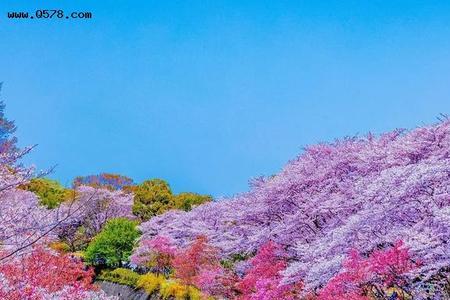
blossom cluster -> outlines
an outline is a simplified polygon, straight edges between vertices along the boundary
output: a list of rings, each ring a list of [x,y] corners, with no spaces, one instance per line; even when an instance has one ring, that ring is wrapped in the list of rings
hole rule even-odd
[[[82,262],[77,258],[52,252],[43,248],[38,247],[33,249],[30,253],[18,255],[8,262],[0,264],[0,298],[10,300],[20,300],[24,299],[43,300],[55,299],[64,300],[80,300],[84,299],[89,300],[112,300],[116,298],[106,296],[102,291],[92,284],[92,280],[94,273],[92,269],[85,268]]]
[[[141,225],[144,241],[158,235],[169,237],[179,246],[186,246],[199,235],[206,236],[211,244],[219,250],[219,254],[224,258],[237,254],[253,255],[259,248],[270,240],[275,242],[286,251],[289,261],[283,277],[285,283],[303,282],[306,290],[312,291],[322,287],[339,273],[349,251],[355,247],[363,253],[370,253],[376,249],[392,245],[398,240],[403,240],[413,257],[420,258],[423,263],[409,276],[417,276],[426,281],[450,264],[450,152],[450,120],[435,125],[408,131],[398,130],[376,137],[370,134],[364,137],[348,138],[331,143],[323,143],[306,148],[302,154],[287,164],[280,173],[268,178],[260,178],[253,181],[251,191],[231,198],[198,206],[189,212],[173,211],[153,218]]]
[[[82,225],[86,231],[87,236],[92,237],[100,231],[103,226],[109,219],[123,217],[131,219],[135,218],[132,212],[133,197],[132,194],[123,192],[121,190],[113,191],[103,188],[97,188],[81,185],[75,191],[74,198],[62,204],[59,210],[61,215],[71,215],[65,223],[66,226],[62,227],[60,231],[69,232],[73,229],[75,229]]]

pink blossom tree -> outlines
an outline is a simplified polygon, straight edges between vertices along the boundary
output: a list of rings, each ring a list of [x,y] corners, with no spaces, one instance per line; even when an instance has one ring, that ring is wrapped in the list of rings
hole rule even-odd
[[[13,257],[14,259],[6,263],[0,264],[0,298],[7,300],[15,300],[30,299],[37,300],[58,299],[73,300],[84,299],[88,300],[96,299],[100,300],[105,299],[113,299],[108,297],[96,287],[92,284],[93,274],[93,270],[86,268],[79,259],[65,255],[56,254],[38,247],[33,249],[29,254],[24,254]]]
[[[363,257],[355,250],[351,251],[348,259],[343,263],[344,269],[329,281],[325,287],[320,291],[319,300],[345,300],[349,299],[362,300],[370,300],[372,295],[385,300],[390,296],[385,292],[389,288],[397,288],[396,293],[403,293],[402,298],[406,298],[408,286],[408,281],[405,275],[419,266],[419,263],[413,261],[409,254],[408,249],[402,247],[403,243],[399,240],[392,248],[383,250],[374,250],[367,259]]]
[[[168,236],[179,247],[185,247],[199,235],[205,235],[221,256],[225,258],[237,253],[251,254],[268,241],[273,240],[286,251],[289,263],[283,274],[283,283],[305,282],[305,291],[313,291],[326,285],[329,280],[339,273],[348,252],[353,248],[367,253],[401,239],[409,249],[412,257],[420,257],[424,262],[409,275],[427,281],[450,265],[450,207],[450,121],[445,120],[433,126],[421,127],[411,131],[398,130],[375,137],[372,133],[364,137],[348,138],[331,143],[324,143],[307,147],[302,154],[287,164],[281,172],[269,178],[260,178],[253,181],[251,191],[232,198],[201,205],[188,212],[173,211],[155,217],[141,225],[145,240],[157,235]]]
[[[78,246],[82,246],[99,232],[109,219],[123,217],[131,219],[136,219],[132,212],[133,196],[120,190],[109,190],[105,188],[96,188],[88,186],[78,186],[75,191],[75,196],[73,200],[64,203],[59,207],[58,212],[61,215],[71,215],[56,231],[57,235],[69,244],[75,251]],[[79,230],[82,228],[83,232],[80,237]]]
[[[164,274],[168,274],[172,267],[172,260],[174,259],[177,249],[173,244],[170,239],[162,236],[157,236],[150,240],[145,240],[141,241],[141,246],[133,254],[130,258],[131,262],[136,265],[140,265],[144,266],[149,267],[152,272]]]
[[[0,262],[28,249],[34,244],[47,242],[55,238],[55,229],[63,223],[68,220],[74,211],[68,211],[64,214],[60,214],[56,211],[48,210],[40,206],[38,198],[33,193],[17,188],[22,184],[27,182],[33,173],[31,169],[24,168],[16,163],[19,158],[28,151],[23,151],[15,153],[1,153],[0,166],[0,248],[3,252],[0,256]]]
[[[247,300],[254,300],[259,299],[263,300],[276,299],[294,299],[300,294],[301,288],[301,283],[291,284],[286,284],[282,283],[282,271],[287,267],[286,259],[284,251],[277,245],[273,242],[270,241],[261,247],[255,257],[253,257],[250,261],[251,266],[244,278],[238,283],[238,289],[241,293],[238,299]]]

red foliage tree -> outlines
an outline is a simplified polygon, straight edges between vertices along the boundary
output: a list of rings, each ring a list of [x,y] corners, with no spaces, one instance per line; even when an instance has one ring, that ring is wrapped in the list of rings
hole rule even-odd
[[[79,259],[68,255],[60,255],[41,248],[35,248],[30,254],[21,256],[9,262],[0,265],[0,299],[16,300],[27,299],[40,300],[51,299],[56,296],[59,299],[85,299],[90,292],[97,290],[92,284],[93,270],[85,267]]]
[[[198,276],[201,270],[215,268],[219,266],[219,262],[216,249],[208,244],[206,236],[199,236],[190,246],[177,252],[172,262],[176,277],[181,280],[184,284],[191,285],[195,285]]]
[[[221,266],[217,249],[209,245],[206,236],[198,236],[191,245],[186,248],[177,251],[175,256],[172,261],[175,277],[179,279],[183,283],[189,285],[193,285],[197,287],[206,295],[229,299],[234,297],[235,293],[234,286],[237,280],[236,276],[231,272]]]

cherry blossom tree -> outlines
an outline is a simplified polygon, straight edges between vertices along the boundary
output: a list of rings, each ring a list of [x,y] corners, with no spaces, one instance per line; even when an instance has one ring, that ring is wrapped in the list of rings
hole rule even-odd
[[[217,256],[217,249],[207,244],[207,238],[203,236],[199,236],[189,247],[179,250],[172,261],[172,264],[174,269],[175,277],[181,280],[182,283],[188,285],[195,285],[198,277],[202,270],[207,269],[212,269],[218,266],[219,262]]]
[[[387,290],[394,288],[395,289],[391,294],[395,293],[403,299],[410,296],[407,291],[409,283],[405,275],[419,266],[418,262],[413,261],[410,257],[408,249],[402,247],[403,243],[399,241],[391,249],[376,250],[370,254],[368,258],[362,257],[357,250],[352,250],[348,259],[343,262],[344,270],[331,279],[320,292],[318,300],[369,300],[374,297],[385,299],[392,295],[387,295]]]
[[[152,239],[141,241],[141,246],[133,254],[130,258],[131,262],[136,265],[140,265],[148,267],[153,273],[162,274],[168,274],[172,267],[172,262],[175,256],[177,249],[173,244],[170,239],[162,236],[157,236]]]
[[[75,191],[76,196],[73,201],[69,201],[61,205],[59,209],[61,215],[72,215],[56,230],[56,234],[70,245],[73,250],[76,250],[78,246],[86,245],[88,241],[98,233],[109,219],[124,217],[124,218],[135,219],[135,217],[132,213],[133,198],[132,194],[124,192],[120,190],[111,190],[104,188],[96,188],[88,186],[78,186]]]
[[[65,214],[61,214],[58,210],[48,210],[39,205],[39,199],[32,193],[18,188],[25,183],[35,174],[31,168],[25,168],[16,162],[29,150],[25,150],[12,153],[8,152],[0,153],[0,156],[4,158],[0,160],[0,248],[3,252],[0,256],[0,262],[30,248],[33,245],[39,243],[45,243],[55,238],[55,229],[70,218],[75,211],[69,209]]]
[[[112,299],[92,285],[92,270],[86,269],[80,260],[70,256],[57,254],[47,249],[47,244],[57,238],[57,230],[63,225],[72,221],[85,207],[78,205],[73,205],[75,199],[70,200],[64,211],[59,208],[55,209],[47,209],[39,204],[39,199],[34,193],[26,191],[22,188],[30,179],[44,174],[36,174],[33,167],[24,167],[20,161],[33,147],[19,149],[15,147],[15,138],[10,136],[15,130],[14,124],[5,119],[3,113],[4,104],[0,102],[0,298],[9,300],[30,299],[64,299],[68,300],[83,299]]]
[[[168,237],[179,247],[184,247],[200,235],[206,236],[210,244],[218,249],[221,256],[225,258],[238,253],[252,255],[263,245],[271,239],[286,251],[289,262],[284,272],[283,283],[304,282],[305,291],[314,291],[326,285],[329,280],[339,273],[349,251],[355,248],[366,254],[378,248],[392,245],[398,240],[403,240],[413,258],[421,258],[422,264],[408,275],[424,283],[450,265],[450,194],[450,120],[444,120],[436,125],[420,127],[411,131],[398,130],[375,137],[372,133],[362,137],[353,137],[307,147],[302,154],[290,162],[275,176],[253,180],[250,192],[198,206],[189,212],[173,211],[154,217],[141,225],[144,240],[159,235]]]

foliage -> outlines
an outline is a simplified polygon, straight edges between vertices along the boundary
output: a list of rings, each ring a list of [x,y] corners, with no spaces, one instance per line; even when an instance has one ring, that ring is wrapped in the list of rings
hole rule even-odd
[[[61,203],[65,201],[75,197],[74,191],[67,189],[62,186],[56,181],[46,178],[33,178],[32,180],[23,186],[23,189],[30,191],[36,194],[40,200],[40,204],[45,206],[50,209],[58,207]]]
[[[49,244],[49,248],[58,252],[59,253],[66,253],[70,251],[70,247],[67,243],[59,241],[55,241],[57,242],[52,242]]]
[[[119,191],[111,191],[103,188],[99,189],[87,186],[81,186],[76,189],[76,197],[74,201],[63,203],[60,208],[61,212],[66,213],[70,211],[74,212],[69,220],[59,227],[57,231],[59,238],[69,244],[72,251],[84,249],[92,238],[102,229],[104,225],[109,219],[123,217],[133,219],[134,217],[131,212],[132,202],[132,195]]]
[[[301,285],[299,283],[295,284],[282,284],[282,276],[281,272],[285,270],[286,264],[285,253],[279,246],[272,242],[268,242],[260,248],[257,254],[250,261],[251,266],[243,279],[237,284],[238,290],[242,293],[238,298],[243,300],[264,299],[294,299],[299,294]]]
[[[69,245],[71,251],[88,247],[84,255],[87,261],[95,265],[119,266],[127,260],[139,235],[132,212],[145,222],[139,227],[144,233],[132,259],[156,272],[141,277],[122,269],[102,275],[157,291],[165,298],[196,299],[212,296],[221,299],[298,299],[300,290],[315,299],[347,299],[351,300],[384,299],[400,296],[405,299],[445,299],[449,297],[450,232],[450,120],[433,126],[418,128],[410,132],[396,131],[376,137],[372,136],[349,138],[328,144],[320,144],[308,147],[303,154],[288,163],[278,175],[251,180],[251,191],[224,201],[212,202],[208,197],[190,193],[173,195],[168,184],[158,179],[146,181],[138,186],[128,186],[132,179],[109,173],[75,179],[76,192],[70,200],[61,202],[61,187],[50,181],[33,179],[34,169],[21,166],[20,160],[30,149],[19,150],[15,147],[14,124],[3,116],[4,105],[0,103],[0,299],[95,299],[105,297],[91,286],[92,271],[85,268],[78,257],[64,253]],[[33,187],[34,193],[19,187]],[[39,206],[41,201],[51,209]],[[45,245],[57,251],[44,250]],[[394,242],[399,239],[403,240],[404,244]]]
[[[136,287],[144,289],[150,295],[158,291],[159,291],[161,285],[166,279],[163,275],[151,273],[146,273],[148,274],[141,275],[137,283]]]
[[[13,135],[16,130],[16,126],[15,126],[14,122],[7,119],[4,114],[5,104],[0,100],[0,153],[9,153],[14,152],[18,150],[16,146],[17,138]],[[2,88],[2,83],[0,81],[0,92]]]
[[[174,207],[185,211],[189,211],[194,207],[204,203],[212,201],[212,197],[208,195],[202,195],[194,193],[189,192],[185,192],[173,196]]]
[[[28,252],[31,247],[39,244],[43,245],[56,239],[56,235],[55,230],[70,219],[73,214],[73,209],[67,209],[63,212],[58,209],[47,210],[39,205],[39,200],[35,194],[20,188],[28,184],[31,178],[35,177],[34,169],[25,167],[19,162],[32,148],[26,148],[22,150],[9,146],[7,147],[0,147],[0,245],[1,249],[0,258],[0,264],[12,259],[24,253]],[[14,131],[6,131],[6,140],[12,141],[8,135]],[[12,125],[4,120],[3,114],[1,114],[3,125],[7,124]]]
[[[171,279],[166,279],[163,275],[151,273],[144,274],[146,275],[141,275],[139,279],[137,284],[137,288],[141,288],[145,290],[150,295],[157,293],[163,299],[175,299],[184,300],[189,299],[194,300],[207,299],[199,290],[192,286],[183,285],[179,281]]]
[[[195,278],[195,286],[199,288],[204,295],[209,296],[220,299],[235,299],[237,291],[235,287],[237,282],[238,282],[238,278],[233,272],[218,265],[216,265],[213,267],[201,268],[198,274]]]
[[[219,265],[216,249],[207,244],[207,239],[203,236],[199,236],[190,246],[177,252],[172,262],[175,273],[175,277],[179,279],[183,283],[187,285],[194,285],[196,282],[201,270],[216,267]]]
[[[188,286],[196,286],[206,295],[228,298],[234,294],[234,286],[237,279],[233,274],[221,266],[217,250],[213,247],[209,245],[205,236],[199,236],[192,244],[185,248],[177,250],[173,259],[172,264],[174,271],[174,277],[182,283]]]
[[[402,248],[403,243],[399,241],[392,248],[383,250],[377,250],[371,253],[367,259],[363,257],[355,250],[351,251],[349,257],[344,263],[344,270],[330,280],[322,290],[319,295],[319,300],[345,300],[349,299],[362,300],[370,300],[371,295],[385,299],[389,297],[388,293],[390,288],[396,288],[396,293],[404,299],[409,295],[405,291],[408,280],[406,274],[418,267],[417,263],[411,260],[408,249]]]
[[[51,230],[57,227],[67,216],[67,214],[57,214],[53,211],[48,210],[39,205],[39,201],[35,194],[17,188],[25,179],[19,173],[11,174],[11,170],[0,164],[0,245],[3,252],[0,256],[0,261],[5,258],[9,257],[27,249],[30,246],[37,243],[45,243],[56,239],[55,232]]]
[[[307,147],[301,155],[288,163],[280,173],[272,177],[254,180],[250,191],[227,200],[207,203],[194,208],[190,212],[172,211],[154,217],[140,226],[146,240],[158,235],[168,237],[179,247],[187,247],[199,234],[208,237],[209,243],[218,249],[222,260],[236,253],[251,254],[270,239],[286,250],[288,265],[283,274],[283,283],[303,282],[305,291],[310,292],[322,287],[332,278],[338,274],[347,253],[354,247],[365,253],[369,253],[381,245],[393,244],[397,239],[402,239],[413,257],[420,257],[424,262],[413,273],[424,280],[436,274],[449,265],[450,241],[450,175],[450,121],[446,120],[433,126],[421,127],[409,132],[399,130],[376,137],[370,134],[365,137],[348,138],[328,144],[324,143]]]
[[[200,291],[195,288],[191,286],[184,285],[174,280],[167,280],[162,282],[160,286],[160,291],[159,293],[162,299],[169,299],[173,298],[177,300],[186,300],[184,299],[193,300],[199,300],[204,299]]]
[[[74,179],[73,183],[73,187],[76,188],[83,185],[92,187],[97,188],[104,188],[110,190],[117,190],[122,189],[126,187],[131,186],[134,184],[132,179],[123,175],[106,173],[102,173],[97,175],[79,176]]]
[[[166,212],[171,209],[178,209],[188,211],[194,207],[212,200],[211,196],[187,192],[176,195],[173,195],[169,185],[166,181],[159,179],[153,179],[142,182],[143,183],[130,189],[134,194],[134,198],[133,213],[144,221],[148,220],[152,217]]]
[[[246,262],[250,257],[251,259],[251,255],[247,254],[240,253],[236,253],[232,255],[231,255],[228,257],[221,260],[220,263],[224,268],[232,270],[234,268],[239,264],[243,264],[242,263],[246,264]],[[245,272],[240,272],[242,273],[241,275]]]
[[[166,181],[159,179],[153,179],[145,181],[134,189],[134,196],[133,213],[137,216],[144,220],[148,220],[152,217],[156,215],[160,214],[174,207],[172,193],[170,187]]]
[[[139,250],[134,252],[130,259],[133,264],[139,265],[143,265],[151,269],[151,271],[160,274],[168,274],[172,267],[172,261],[175,255],[177,249],[168,238],[158,236],[150,240],[141,241],[142,247],[139,248]]]
[[[234,294],[234,286],[237,279],[233,273],[221,266],[216,249],[208,244],[205,236],[199,236],[192,244],[185,248],[178,249],[165,237],[158,236],[150,240],[141,242],[147,246],[140,252],[135,252],[131,258],[132,262],[135,263],[148,266],[155,273],[147,278],[149,289],[153,290],[157,288],[156,282],[159,282],[163,275],[172,277],[179,283],[185,286],[195,286],[200,289],[205,296],[225,297],[228,298]]]
[[[90,243],[85,252],[85,257],[88,262],[93,265],[105,265],[109,267],[113,267],[122,266],[123,262],[127,262],[136,240],[139,236],[139,232],[136,228],[136,222],[123,218],[118,218],[116,219],[112,219],[107,222],[104,228]]]
[[[58,233],[58,237],[61,241],[69,246],[70,251],[84,251],[93,237],[92,234],[88,234],[85,226],[80,223],[76,222],[78,218],[73,218],[71,222],[63,225],[58,228],[57,233]]]
[[[102,270],[97,279],[116,283],[126,285],[133,287],[137,287],[138,281],[140,280],[140,276],[138,273],[134,272],[131,270],[123,268],[116,268],[118,269],[110,270]]]
[[[440,272],[426,279],[420,277],[414,284],[414,291],[413,295],[414,299],[432,299],[438,295],[442,295],[444,299],[450,299],[450,266],[445,268]]]
[[[59,255],[40,248],[36,248],[30,254],[19,256],[15,260],[5,264],[0,264],[0,298],[12,300],[29,299],[39,300],[54,299],[65,299],[69,300],[88,299],[106,299],[105,295],[96,292],[96,288],[91,284],[94,273],[92,269],[86,269],[80,260],[74,258],[67,255]]]

